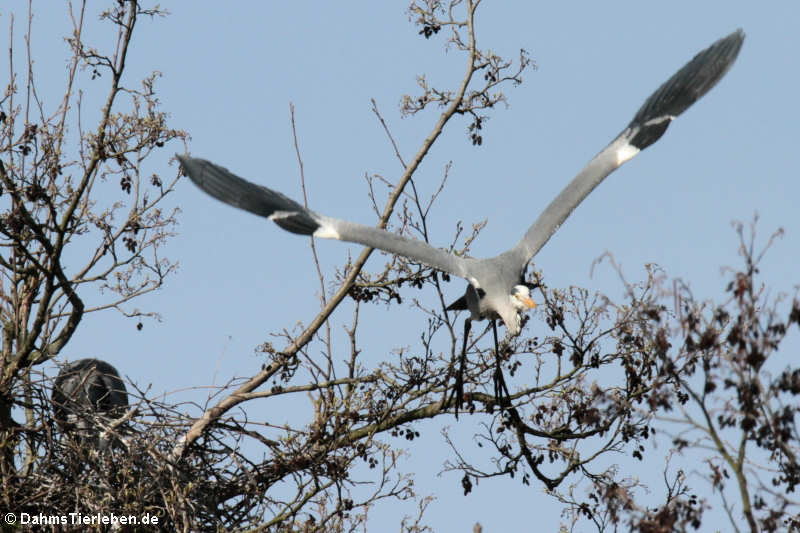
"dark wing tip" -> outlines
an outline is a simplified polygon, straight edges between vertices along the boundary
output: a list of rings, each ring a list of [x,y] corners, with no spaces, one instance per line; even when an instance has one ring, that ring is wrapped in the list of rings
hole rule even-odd
[[[639,130],[631,140],[631,144],[642,150],[662,136],[672,118],[677,117],[709,91],[725,75],[737,58],[745,37],[744,31],[740,28],[727,36],[720,39],[699,53],[654,92],[641,107],[631,122],[628,128]]]
[[[263,217],[269,218],[285,230],[298,234],[311,235],[321,226],[303,206],[280,193],[252,183],[234,174],[225,168],[204,159],[190,157],[176,154],[184,173],[202,190],[220,201]]]
[[[177,155],[184,174],[190,178],[195,185],[208,194],[221,201],[230,205],[247,210],[266,217],[272,215],[277,209],[273,202],[264,201],[257,185],[251,183],[233,174],[225,168],[204,159]]]

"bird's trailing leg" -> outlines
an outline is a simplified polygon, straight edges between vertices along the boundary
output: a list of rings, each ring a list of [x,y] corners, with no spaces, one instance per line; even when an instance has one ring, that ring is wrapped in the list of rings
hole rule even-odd
[[[456,375],[456,380],[451,399],[455,396],[455,417],[458,419],[459,410],[463,403],[463,377],[465,369],[466,351],[468,338],[471,328],[471,319],[467,318],[464,324],[463,343],[460,358],[459,368]]]
[[[494,378],[494,390],[496,402],[502,410],[505,406],[510,405],[510,394],[503,376],[501,364],[501,357],[497,335],[496,320],[491,320],[495,347],[495,360],[496,362]]]

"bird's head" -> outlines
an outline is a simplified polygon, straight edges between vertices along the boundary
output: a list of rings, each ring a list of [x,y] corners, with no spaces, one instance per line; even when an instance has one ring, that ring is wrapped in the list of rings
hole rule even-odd
[[[519,284],[514,286],[510,296],[512,304],[517,311],[521,313],[529,309],[535,308],[537,306],[531,297],[529,286]]]
[[[515,285],[508,297],[508,304],[496,306],[495,313],[500,316],[504,323],[510,336],[515,336],[520,334],[521,330],[521,319],[524,312],[537,306],[530,297],[530,289],[524,285]]]

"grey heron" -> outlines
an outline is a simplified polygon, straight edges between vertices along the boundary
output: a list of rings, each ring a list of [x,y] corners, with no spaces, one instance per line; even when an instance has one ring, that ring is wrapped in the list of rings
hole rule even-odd
[[[577,206],[605,177],[659,139],[672,121],[706,93],[723,77],[736,59],[744,39],[744,33],[740,28],[699,53],[656,90],[644,103],[624,130],[592,159],[567,185],[545,209],[515,246],[495,257],[482,259],[457,256],[418,240],[404,237],[384,230],[330,217],[308,209],[280,193],[244,180],[222,167],[203,159],[177,155],[185,174],[201,189],[222,202],[267,218],[292,233],[351,242],[401,255],[435,269],[465,278],[468,282],[464,296],[451,305],[449,309],[469,309],[470,315],[465,324],[465,347],[462,351],[460,377],[463,373],[467,334],[472,320],[490,319],[496,340],[495,320],[499,318],[505,325],[510,336],[520,334],[523,313],[534,306],[529,287],[524,278],[527,265]],[[461,381],[457,378],[456,414],[462,400]],[[504,386],[501,373],[495,376],[496,395],[500,385]],[[500,373],[499,361],[495,372]]]
[[[128,405],[127,390],[116,369],[107,362],[92,358],[85,358],[73,362],[63,367],[56,378],[52,393],[51,401],[53,405],[55,420],[64,432],[74,434],[79,441],[96,438],[97,447],[102,450],[107,448],[110,442],[97,427],[97,420],[110,421],[123,415]]]

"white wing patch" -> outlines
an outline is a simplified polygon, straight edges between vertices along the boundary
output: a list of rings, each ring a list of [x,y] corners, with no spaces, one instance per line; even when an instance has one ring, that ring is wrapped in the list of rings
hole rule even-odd
[[[651,126],[666,121],[671,121],[677,117],[670,115],[664,115],[662,116],[651,119],[644,123],[644,126]]]
[[[275,211],[275,212],[268,216],[268,219],[274,221],[280,219],[287,218],[296,215],[297,211],[280,211]]]
[[[637,155],[640,151],[640,149],[630,144],[625,143],[616,150],[616,158],[618,166],[628,161]]]
[[[314,236],[320,238],[332,239],[341,240],[340,236],[336,230],[330,225],[325,224],[321,224],[313,233]]]

